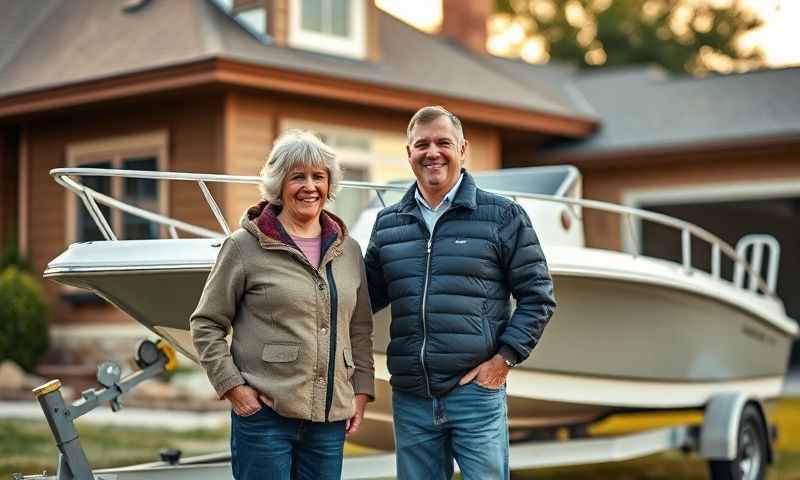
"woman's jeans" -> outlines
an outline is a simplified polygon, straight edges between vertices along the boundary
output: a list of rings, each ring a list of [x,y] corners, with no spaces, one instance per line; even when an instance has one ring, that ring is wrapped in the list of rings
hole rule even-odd
[[[452,478],[454,469],[454,460],[459,464],[462,480],[504,480],[509,478],[509,444],[505,387],[496,390],[483,387],[473,382],[462,386],[458,386],[446,395],[434,399],[423,398],[397,391],[393,391],[393,407],[398,480],[448,480]]]
[[[341,476],[345,427],[345,421],[325,423],[312,422],[282,417],[266,406],[251,416],[243,417],[231,412],[231,445],[233,478],[240,480],[339,480]]]

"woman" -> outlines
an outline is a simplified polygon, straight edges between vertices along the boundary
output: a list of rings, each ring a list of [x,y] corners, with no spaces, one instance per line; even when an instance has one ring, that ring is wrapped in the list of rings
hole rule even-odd
[[[374,398],[374,369],[372,353],[372,320],[361,252],[340,219],[323,209],[327,200],[333,199],[341,173],[333,151],[309,132],[290,132],[278,138],[261,173],[263,201],[247,210],[238,229],[225,240],[190,322],[193,339],[201,363],[219,396],[228,400],[232,406],[231,445],[233,473],[236,479],[340,479],[344,438],[359,429],[366,403]],[[229,348],[226,337],[232,328],[232,342]]]

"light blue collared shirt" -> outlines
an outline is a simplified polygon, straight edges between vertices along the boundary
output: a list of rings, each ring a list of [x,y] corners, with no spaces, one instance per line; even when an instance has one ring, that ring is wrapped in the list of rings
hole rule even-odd
[[[432,234],[434,227],[438,220],[450,207],[463,179],[463,173],[461,173],[457,183],[449,190],[436,209],[431,208],[428,203],[421,194],[417,185],[415,192],[415,198],[418,204],[420,210],[429,232]]]

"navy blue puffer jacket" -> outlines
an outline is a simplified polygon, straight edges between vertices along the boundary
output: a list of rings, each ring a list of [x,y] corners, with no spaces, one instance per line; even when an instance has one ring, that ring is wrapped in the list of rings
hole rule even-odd
[[[391,340],[387,352],[392,388],[424,397],[440,397],[455,387],[463,374],[494,355],[504,344],[515,351],[520,361],[526,359],[538,341],[555,308],[551,278],[535,232],[527,215],[518,204],[503,197],[478,189],[472,177],[464,171],[464,177],[450,208],[435,224],[432,240],[415,199],[416,184],[412,186],[400,202],[381,211],[377,218],[365,259],[372,306],[376,312],[391,303]],[[509,294],[517,300],[517,308],[511,316]]]

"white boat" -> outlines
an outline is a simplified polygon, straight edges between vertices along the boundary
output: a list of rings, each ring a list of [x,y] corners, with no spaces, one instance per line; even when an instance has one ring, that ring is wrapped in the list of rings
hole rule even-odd
[[[529,212],[539,235],[553,276],[558,307],[541,341],[530,358],[509,373],[508,388],[510,428],[527,433],[562,427],[581,428],[614,412],[651,410],[702,409],[718,394],[735,393],[766,402],[781,394],[791,343],[798,333],[797,322],[787,317],[782,302],[774,293],[777,274],[778,244],[768,236],[748,236],[735,249],[698,226],[656,213],[581,198],[580,175],[575,168],[566,166],[504,170],[475,176],[479,186],[513,198]],[[195,356],[187,325],[224,235],[230,231],[207,187],[208,182],[259,183],[257,177],[68,168],[50,172],[60,184],[79,195],[107,240],[74,244],[47,266],[44,276],[62,283],[92,290],[194,360]],[[220,225],[220,232],[214,232],[120,202],[85,187],[79,179],[91,176],[118,176],[198,183]],[[683,258],[679,263],[637,254],[634,240],[624,252],[586,248],[581,214],[590,209],[621,215],[623,226],[635,226],[647,220],[680,230]],[[392,449],[390,393],[385,358],[390,320],[385,310],[376,317],[375,342],[377,401],[368,408],[366,422],[354,442],[380,449]],[[118,240],[98,209],[99,203],[164,225],[174,238],[147,240]],[[399,199],[406,186],[344,182],[344,188],[375,191],[377,202],[390,203]],[[693,267],[691,260],[692,239],[704,241],[711,254],[710,272]],[[351,230],[364,248],[378,207],[366,209]],[[720,263],[727,258],[736,268],[732,279],[722,278]],[[202,238],[178,238],[180,230]],[[637,228],[625,228],[626,235],[635,235]],[[768,266],[761,277],[763,259]],[[752,267],[744,257],[754,259]]]

